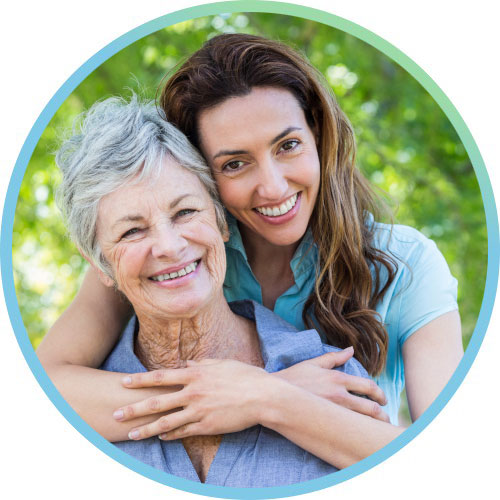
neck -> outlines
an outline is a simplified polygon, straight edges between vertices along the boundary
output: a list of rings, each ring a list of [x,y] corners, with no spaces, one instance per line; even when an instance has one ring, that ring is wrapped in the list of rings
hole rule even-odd
[[[199,360],[209,358],[225,359],[229,358],[247,361],[247,354],[258,347],[258,339],[252,322],[232,313],[221,292],[219,297],[193,317],[178,319],[153,318],[148,314],[137,313],[139,324],[139,331],[136,342],[135,351],[144,366],[149,370],[164,368],[177,368],[185,366],[186,360]]]
[[[253,231],[242,224],[238,224],[249,263],[252,269],[263,267],[269,270],[273,269],[280,273],[290,270],[290,263],[296,250],[301,242],[299,241],[289,245],[282,246],[271,243],[258,234]]]

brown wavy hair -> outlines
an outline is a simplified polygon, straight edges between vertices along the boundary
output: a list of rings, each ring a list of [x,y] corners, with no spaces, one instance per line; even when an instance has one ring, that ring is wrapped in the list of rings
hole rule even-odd
[[[320,73],[300,54],[287,45],[258,36],[243,34],[222,34],[211,39],[187,59],[166,83],[160,95],[160,104],[169,120],[185,133],[196,147],[200,147],[197,118],[202,111],[217,105],[229,98],[248,95],[254,87],[274,87],[288,90],[295,96],[304,112],[309,126],[318,136],[318,151],[321,164],[320,190],[310,222],[313,237],[319,252],[319,264],[314,292],[305,303],[302,317],[308,327],[319,327],[327,337],[329,342],[341,348],[353,346],[356,357],[373,376],[384,369],[388,343],[388,335],[374,308],[394,279],[398,264],[391,256],[374,247],[374,228],[368,217],[369,212],[378,216],[381,205],[367,181],[355,166],[355,141],[352,127]]]

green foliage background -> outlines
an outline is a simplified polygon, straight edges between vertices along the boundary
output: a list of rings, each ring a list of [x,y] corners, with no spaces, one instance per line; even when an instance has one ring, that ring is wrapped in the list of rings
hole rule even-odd
[[[154,98],[162,78],[209,37],[227,31],[259,34],[284,41],[304,52],[310,60],[326,77],[355,129],[358,143],[358,165],[370,180],[389,194],[398,208],[395,221],[415,227],[436,241],[459,282],[459,299],[465,346],[471,336],[480,307],[484,288],[487,259],[487,239],[484,210],[478,184],[467,154],[450,122],[428,93],[404,70],[386,56],[365,43],[343,32],[322,24],[298,18],[268,14],[234,14],[199,18],[163,29],[136,42],[109,59],[80,84],[54,116],[37,145],[26,172],[17,204],[13,240],[14,274],[20,309],[32,343],[36,347],[49,327],[74,297],[86,266],[67,236],[53,197],[59,174],[53,156],[61,133],[69,128],[77,115],[96,101],[112,95],[130,93],[129,89]]]

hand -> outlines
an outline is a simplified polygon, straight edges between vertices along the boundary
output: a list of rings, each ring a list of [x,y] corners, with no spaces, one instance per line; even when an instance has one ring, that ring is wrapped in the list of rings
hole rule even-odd
[[[319,357],[307,360],[273,374],[316,395],[349,409],[385,422],[390,422],[388,415],[382,410],[381,406],[387,403],[386,396],[373,380],[346,374],[332,369],[346,363],[353,355],[353,349],[349,348],[341,351],[327,353]],[[361,396],[368,396],[368,400]]]
[[[273,377],[260,368],[233,360],[204,360],[199,362],[187,361],[187,368],[157,370],[150,372],[133,374],[124,378],[122,383],[128,388],[138,388],[158,386],[183,386],[180,390],[145,400],[119,409],[113,415],[118,420],[125,421],[141,416],[159,413],[171,412],[151,423],[131,430],[129,434],[130,439],[138,440],[157,435],[166,440],[182,438],[197,435],[214,435],[239,431],[257,424],[261,397],[272,384]]]

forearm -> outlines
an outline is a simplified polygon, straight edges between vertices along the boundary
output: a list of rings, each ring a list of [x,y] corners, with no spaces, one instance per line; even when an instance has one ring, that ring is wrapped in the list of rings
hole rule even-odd
[[[112,417],[113,411],[119,406],[151,396],[157,389],[134,391],[124,388],[120,382],[122,378],[119,374],[97,370],[111,350],[131,313],[130,305],[116,292],[102,285],[94,271],[88,270],[81,288],[74,300],[46,335],[37,350],[37,354],[45,370],[63,396],[81,417],[98,432],[111,441],[126,439],[130,425],[117,422]]]
[[[128,439],[128,433],[133,427],[149,423],[157,419],[162,414],[155,414],[141,417],[125,422],[120,422],[113,418],[113,412],[118,408],[154,396],[175,390],[174,388],[158,388],[128,389],[122,386],[121,380],[127,374],[110,372],[74,365],[44,366],[48,374],[54,384],[64,398],[77,413],[97,432],[110,441],[120,441]]]
[[[338,468],[344,468],[360,461],[385,446],[403,432],[404,428],[389,424],[347,409],[280,380],[283,386],[268,387],[267,396],[262,404],[259,420],[261,424],[279,433],[305,450]]]
[[[72,364],[96,368],[100,366],[111,350],[132,313],[132,309],[128,302],[117,292],[102,285],[93,270],[88,270],[79,292],[73,301],[45,336],[37,350],[37,354],[42,364],[59,365]]]

